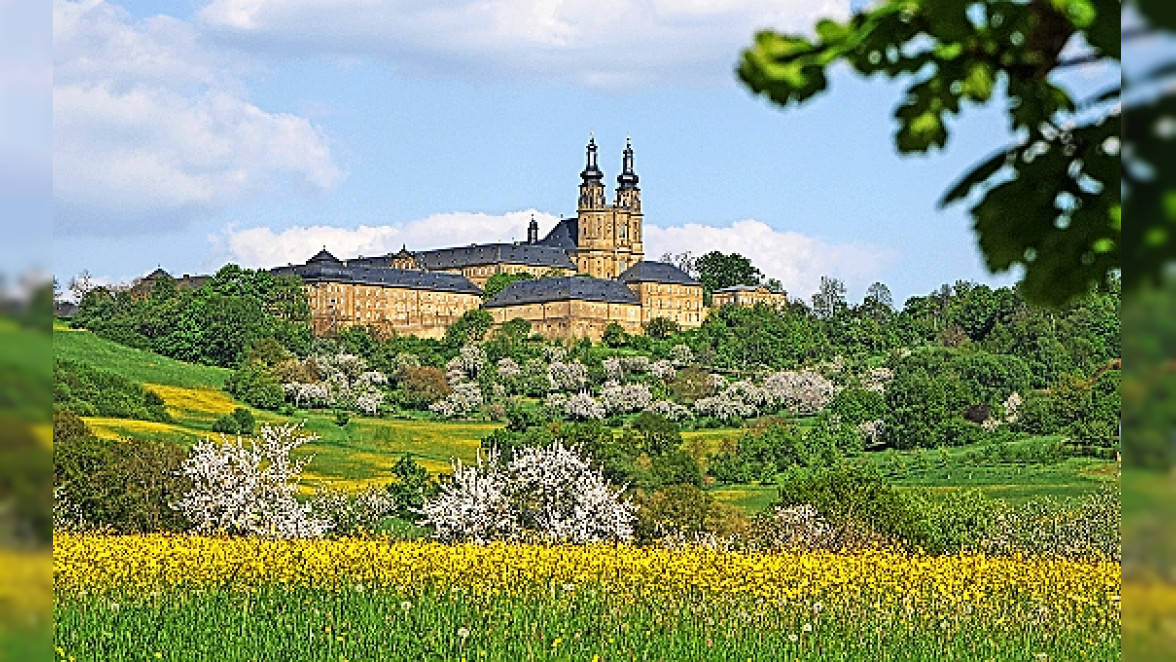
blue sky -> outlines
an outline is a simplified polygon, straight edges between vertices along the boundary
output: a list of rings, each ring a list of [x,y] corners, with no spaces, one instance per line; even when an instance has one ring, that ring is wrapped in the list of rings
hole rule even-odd
[[[160,266],[176,274],[211,271],[228,261],[260,268],[304,260],[324,245],[340,256],[520,238],[532,213],[545,228],[573,212],[588,133],[594,131],[607,181],[616,181],[626,136],[631,134],[646,216],[647,258],[669,252],[739,251],[795,295],[809,297],[822,274],[844,279],[855,301],[875,279],[890,285],[897,303],[961,278],[1007,285],[1013,279],[984,271],[964,207],[937,210],[935,202],[955,178],[1008,139],[1001,114],[969,108],[956,122],[947,150],[923,157],[899,157],[891,141],[901,86],[836,71],[830,92],[798,109],[779,110],[740,87],[732,73],[740,52],[760,26],[805,31],[821,15],[845,16],[850,8],[841,0],[511,1],[433,3],[409,0],[373,4],[364,0],[191,0],[179,4],[54,1],[53,131],[54,273],[64,281],[84,270],[106,281],[126,281]]]

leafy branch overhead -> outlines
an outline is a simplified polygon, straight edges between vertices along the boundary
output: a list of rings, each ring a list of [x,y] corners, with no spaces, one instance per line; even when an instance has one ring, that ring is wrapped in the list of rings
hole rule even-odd
[[[763,30],[744,54],[737,74],[745,85],[783,107],[803,103],[826,89],[828,67],[843,62],[862,75],[879,75],[911,81],[894,115],[899,124],[894,140],[900,153],[922,153],[945,146],[949,137],[948,116],[958,114],[965,104],[1003,103],[1015,141],[965,173],[940,200],[941,206],[968,200],[979,244],[989,269],[995,272],[1024,267],[1024,295],[1040,303],[1060,305],[1107,281],[1119,268],[1122,255],[1140,256],[1145,241],[1133,232],[1122,242],[1120,186],[1121,152],[1137,160],[1165,154],[1131,152],[1132,134],[1122,139],[1121,85],[1088,99],[1078,99],[1057,80],[1057,72],[1093,62],[1118,67],[1120,59],[1120,0],[885,0],[841,23],[825,19],[817,24],[815,39]],[[1159,252],[1161,256],[1129,280],[1156,275],[1172,249],[1165,232]],[[1172,27],[1155,14],[1171,12],[1162,2],[1149,2],[1139,8],[1144,17],[1160,27]],[[1176,210],[1154,206],[1153,224],[1171,226]],[[1133,184],[1135,195],[1159,199],[1163,192],[1148,190],[1145,174]]]

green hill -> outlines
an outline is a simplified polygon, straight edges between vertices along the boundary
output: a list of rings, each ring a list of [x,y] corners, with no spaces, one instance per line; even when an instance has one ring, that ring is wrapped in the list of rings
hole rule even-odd
[[[173,423],[105,417],[85,417],[87,424],[101,437],[114,440],[120,438],[149,438],[189,445],[214,435],[211,424],[218,418],[243,405],[222,389],[230,370],[187,363],[113,343],[84,330],[75,330],[59,325],[54,327],[54,352],[57,357],[106,371],[144,385],[162,397]],[[306,430],[321,438],[303,447],[306,452],[315,456],[306,473],[310,483],[317,480],[348,485],[388,481],[388,470],[403,453],[412,452],[431,472],[448,471],[451,457],[473,462],[481,438],[497,428],[499,424],[376,419],[353,415],[347,426],[339,427],[329,412],[298,411],[289,417],[266,411],[252,410],[259,423],[303,423]]]

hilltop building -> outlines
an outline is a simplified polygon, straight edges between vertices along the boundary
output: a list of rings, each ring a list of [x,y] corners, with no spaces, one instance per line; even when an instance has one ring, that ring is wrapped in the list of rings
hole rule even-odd
[[[598,341],[609,324],[615,322],[631,333],[640,333],[642,325],[657,317],[666,317],[686,328],[701,326],[704,316],[702,284],[671,264],[644,260],[643,213],[631,141],[626,141],[613,202],[609,205],[594,138],[589,138],[585,169],[581,172],[576,216],[562,219],[542,238],[536,220],[531,220],[525,242],[491,243],[411,252],[406,246],[387,255],[340,260],[324,248],[305,263],[272,269],[273,274],[299,276],[308,288],[314,334],[328,336],[349,325],[365,325],[384,335],[395,333],[437,338],[468,310],[484,307],[499,324],[518,317],[531,321],[533,330],[550,338],[590,338]],[[485,302],[481,290],[492,275],[527,273],[536,279],[515,282]]]

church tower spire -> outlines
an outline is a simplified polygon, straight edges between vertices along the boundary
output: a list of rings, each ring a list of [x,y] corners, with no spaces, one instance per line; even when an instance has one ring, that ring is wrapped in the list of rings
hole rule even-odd
[[[629,189],[636,188],[639,179],[633,169],[633,152],[631,144],[631,138],[626,136],[626,146],[623,152],[623,162],[622,173],[618,176],[617,180],[619,188],[624,189]]]
[[[539,226],[532,213],[527,232],[527,244],[536,244],[539,240],[538,233],[539,235]]]
[[[587,146],[587,160],[586,167],[581,173],[580,195],[578,205],[578,210],[597,209],[602,209],[606,206],[603,180],[605,175],[599,168],[597,162],[597,149],[593,135],[590,133],[590,140]]]
[[[626,136],[626,146],[623,152],[623,160],[622,171],[617,179],[618,187],[616,193],[616,207],[630,210],[636,213],[640,213],[640,191],[638,187],[639,178],[634,170],[633,161],[633,150],[631,144],[631,138]]]

